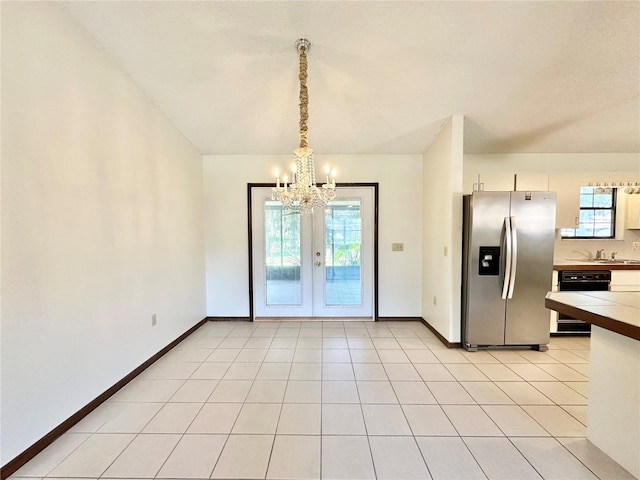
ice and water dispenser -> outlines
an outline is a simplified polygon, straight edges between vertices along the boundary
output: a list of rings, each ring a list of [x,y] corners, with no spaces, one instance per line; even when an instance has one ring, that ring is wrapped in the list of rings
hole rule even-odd
[[[499,272],[500,246],[479,246],[479,257],[478,274],[481,276],[498,276]]]

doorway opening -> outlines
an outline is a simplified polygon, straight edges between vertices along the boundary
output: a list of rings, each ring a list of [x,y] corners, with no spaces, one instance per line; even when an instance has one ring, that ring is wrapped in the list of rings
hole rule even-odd
[[[271,200],[271,185],[248,184],[249,277],[250,309],[251,320],[272,318],[333,320],[350,318],[356,320],[377,320],[378,291],[377,286],[378,184],[337,184],[336,197],[324,208],[303,216],[295,209],[287,210],[279,202]]]

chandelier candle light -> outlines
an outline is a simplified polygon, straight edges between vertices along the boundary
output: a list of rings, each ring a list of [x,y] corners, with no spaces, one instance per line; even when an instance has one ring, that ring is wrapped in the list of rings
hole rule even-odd
[[[298,209],[302,213],[313,212],[314,207],[323,207],[336,196],[335,187],[336,171],[327,165],[325,169],[325,177],[326,183],[319,188],[316,184],[315,167],[312,149],[308,147],[308,91],[306,83],[307,77],[307,52],[310,47],[310,42],[305,39],[298,39],[296,43],[296,48],[299,54],[300,108],[299,134],[300,138],[299,148],[294,150],[295,161],[292,165],[292,175],[290,184],[288,175],[283,175],[283,184],[281,185],[278,168],[275,170],[276,182],[276,187],[272,189],[272,199],[280,201],[286,209]]]

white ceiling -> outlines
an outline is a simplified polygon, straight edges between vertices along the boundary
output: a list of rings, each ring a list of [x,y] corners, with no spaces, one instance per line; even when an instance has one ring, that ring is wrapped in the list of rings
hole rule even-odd
[[[297,147],[298,99],[298,57],[293,43],[302,36],[309,39],[310,146],[318,153],[421,153],[428,147],[443,120],[452,114],[465,115],[465,153],[546,152],[640,152],[640,1],[494,1],[381,1],[262,1],[124,1],[90,2],[80,1],[62,3],[202,154],[287,154]]]

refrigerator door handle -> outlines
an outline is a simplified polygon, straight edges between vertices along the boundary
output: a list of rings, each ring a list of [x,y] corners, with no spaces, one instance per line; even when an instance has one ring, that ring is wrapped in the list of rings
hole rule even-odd
[[[507,299],[512,299],[515,285],[516,277],[517,265],[518,249],[517,236],[516,221],[515,217],[510,217],[511,237],[512,249],[511,256],[512,254],[511,265],[511,272],[509,276],[509,286]]]
[[[511,281],[511,273],[512,269],[511,265],[512,255],[512,242],[511,219],[510,217],[505,217],[503,226],[504,230],[503,246],[506,251],[505,257],[504,277],[501,296],[502,299],[507,299],[508,292]]]

